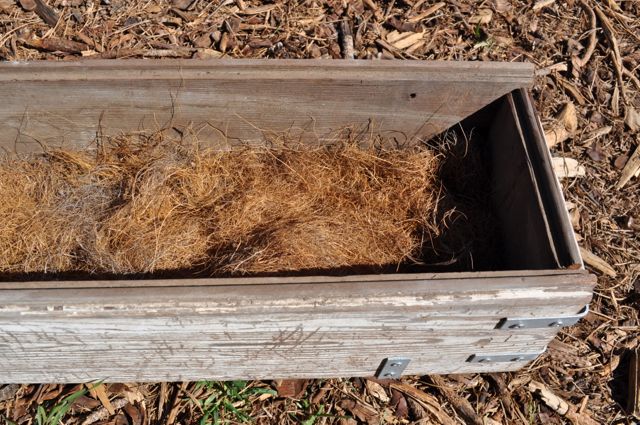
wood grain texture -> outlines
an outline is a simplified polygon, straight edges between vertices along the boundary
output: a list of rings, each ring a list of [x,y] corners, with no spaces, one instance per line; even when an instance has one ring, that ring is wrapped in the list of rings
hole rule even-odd
[[[0,70],[0,147],[9,152],[41,151],[42,145],[76,147],[89,145],[100,130],[109,135],[140,130],[156,130],[172,127],[185,131],[188,127],[202,140],[223,146],[238,140],[259,142],[265,134],[287,131],[310,140],[319,140],[348,125],[393,137],[402,143],[431,137],[508,92],[532,84],[533,66],[522,63],[451,62],[405,62],[289,60],[214,60],[210,61],[150,60],[87,60],[67,63],[62,62],[2,63]]]
[[[135,381],[360,376],[372,375],[384,357],[407,356],[413,358],[407,373],[453,373],[473,371],[516,370],[522,363],[471,364],[465,361],[473,353],[540,352],[555,334],[553,329],[510,331],[494,329],[499,320],[507,316],[530,317],[574,314],[590,300],[593,278],[585,273],[541,276],[508,276],[478,279],[424,279],[385,281],[350,281],[341,282],[138,288],[0,290],[0,382],[74,382],[101,379],[108,381]]]
[[[66,280],[0,281],[0,289],[47,289],[147,287],[202,286],[273,285],[305,284],[314,283],[369,282],[385,282],[392,286],[398,281],[454,281],[458,284],[466,279],[469,284],[473,285],[472,281],[478,279],[482,281],[493,280],[499,278],[519,276],[536,277],[543,279],[548,276],[567,275],[567,269],[546,269],[544,270],[527,270],[515,271],[511,270],[493,271],[467,272],[417,273],[405,273],[362,275],[330,276],[324,275],[277,277],[248,277],[214,278],[152,279]],[[583,269],[571,270],[570,274],[576,275],[588,273]]]
[[[403,356],[412,358],[407,374],[481,372],[518,369],[523,363],[467,363],[472,354],[541,352],[555,334],[555,329],[502,330],[494,328],[502,318],[575,315],[590,300],[595,279],[583,270],[562,270],[554,250],[570,251],[565,234],[550,232],[544,220],[550,208],[562,208],[562,199],[554,194],[541,200],[534,197],[538,186],[545,190],[552,183],[537,175],[547,171],[529,166],[527,136],[538,145],[537,130],[523,131],[518,123],[536,118],[517,113],[511,96],[504,96],[502,115],[492,116],[502,163],[527,165],[524,175],[518,169],[502,170],[504,181],[496,196],[520,194],[519,202],[532,208],[524,215],[512,214],[508,230],[536,221],[526,242],[510,239],[521,261],[509,265],[539,270],[455,273],[426,273],[337,277],[329,276],[214,279],[0,282],[0,382],[172,381],[179,380],[371,376],[385,357]],[[243,60],[179,61],[113,61],[0,63],[0,148],[10,153],[23,153],[49,146],[79,147],[90,144],[98,131],[112,133],[171,128],[195,130],[199,138],[222,147],[239,140],[259,143],[268,132],[290,131],[311,142],[321,141],[338,128],[354,125],[407,142],[431,137],[508,93],[531,84],[533,69],[531,65],[483,63]],[[520,175],[518,191],[507,185]],[[512,203],[510,213],[521,211]]]

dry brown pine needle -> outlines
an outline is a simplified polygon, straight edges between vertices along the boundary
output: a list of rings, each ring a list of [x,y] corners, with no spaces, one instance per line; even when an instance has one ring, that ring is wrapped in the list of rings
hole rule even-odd
[[[210,275],[266,273],[364,266],[398,265],[419,256],[423,243],[438,234],[435,213],[440,191],[437,176],[441,157],[426,148],[400,149],[363,148],[349,141],[316,148],[287,147],[269,148],[244,146],[225,151],[177,143],[158,136],[128,136],[103,140],[99,149],[91,151],[51,151],[24,159],[6,158],[0,166],[0,273],[53,273],[76,272],[127,274],[179,270],[196,270]]]

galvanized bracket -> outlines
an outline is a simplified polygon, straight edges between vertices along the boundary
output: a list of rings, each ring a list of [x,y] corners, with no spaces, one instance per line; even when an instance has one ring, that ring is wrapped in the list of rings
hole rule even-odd
[[[399,357],[393,357],[391,358],[387,358],[383,360],[375,375],[376,378],[383,379],[392,379],[399,378],[402,374],[411,360],[409,358]]]
[[[476,363],[486,363],[509,362],[519,362],[530,361],[534,360],[546,351],[546,346],[545,349],[540,352],[530,353],[509,353],[487,354],[475,354],[471,356],[467,359],[467,362]]]
[[[589,310],[589,306],[587,305],[575,315],[569,316],[551,317],[515,318],[504,318],[496,325],[496,329],[510,329],[514,330],[521,329],[564,327],[573,325],[588,314]]]

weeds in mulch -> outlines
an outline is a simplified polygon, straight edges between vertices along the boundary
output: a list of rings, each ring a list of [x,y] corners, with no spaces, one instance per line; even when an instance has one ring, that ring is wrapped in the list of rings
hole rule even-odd
[[[640,144],[640,136],[632,111],[640,111],[640,3],[632,1],[572,0],[568,1],[526,0],[381,2],[369,0],[347,2],[328,0],[321,2],[276,1],[266,4],[251,0],[222,2],[184,1],[48,1],[60,18],[53,26],[49,15],[26,10],[13,1],[0,0],[0,57],[9,60],[71,60],[83,57],[213,57],[342,58],[338,23],[346,20],[352,28],[355,58],[532,61],[537,67],[537,81],[532,91],[546,129],[554,128],[556,114],[568,103],[575,105],[578,127],[553,149],[553,155],[577,159],[586,170],[586,177],[572,177],[562,181],[579,243],[616,269],[618,277],[600,276],[590,313],[580,325],[562,331],[545,356],[516,374],[448,376],[444,381],[449,389],[472,403],[476,419],[490,423],[634,423],[624,409],[624,377],[618,377],[627,366],[628,352],[638,346],[640,298],[638,294],[640,243],[638,232],[640,183],[633,169],[624,171],[629,180],[618,187],[622,173]],[[297,423],[311,418],[321,404],[331,417],[316,417],[316,423],[409,423],[463,423],[454,405],[438,390],[421,379],[407,377],[400,382],[417,391],[412,397],[387,384],[373,393],[359,379],[326,381],[327,385],[309,384],[310,411],[302,411],[290,398],[275,396],[253,402],[252,421],[259,423]],[[43,386],[0,387],[0,408],[7,419],[20,424],[33,422]],[[183,384],[153,384],[139,388],[147,406],[157,405],[164,385],[170,395]],[[567,412],[554,410],[540,394],[540,384],[568,406]],[[131,415],[118,413],[103,420],[110,424],[136,423]],[[180,420],[184,423],[197,423],[201,415],[196,407]],[[72,413],[63,420],[69,425],[80,423],[82,414]],[[118,399],[121,390],[115,387],[109,396]],[[90,399],[80,398],[86,405],[99,410]],[[161,423],[154,411],[147,421]]]
[[[194,392],[202,392],[197,399],[190,401],[197,402],[202,415],[199,421],[199,425],[206,425],[231,422],[235,421],[246,422],[250,422],[251,406],[250,396],[267,394],[275,396],[277,392],[271,389],[251,387],[244,381],[217,382],[205,381],[197,382],[194,388]]]
[[[61,423],[63,418],[66,416],[73,404],[78,398],[85,395],[87,391],[84,388],[66,396],[59,401],[54,402],[51,407],[46,407],[42,405],[37,406],[35,418],[35,423],[38,425],[57,425]]]

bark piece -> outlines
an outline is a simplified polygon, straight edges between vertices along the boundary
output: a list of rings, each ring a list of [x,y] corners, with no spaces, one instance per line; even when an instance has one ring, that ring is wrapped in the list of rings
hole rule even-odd
[[[483,421],[481,417],[478,416],[470,403],[467,399],[461,396],[448,386],[444,378],[440,376],[434,375],[428,377],[432,382],[460,415],[464,419],[467,424],[478,425],[483,425]]]
[[[552,166],[554,171],[556,175],[559,179],[563,179],[577,177],[582,177],[586,175],[586,170],[583,166],[578,163],[578,161],[572,158],[554,157],[552,160]]]
[[[106,387],[102,384],[93,385],[89,384],[85,384],[90,393],[93,397],[98,399],[104,407],[109,413],[111,415],[115,414],[115,410],[110,401],[105,388]]]
[[[617,273],[613,267],[608,263],[604,260],[590,251],[580,246],[580,252],[583,259],[586,264],[594,268],[604,274],[611,277],[616,277]]]
[[[430,16],[446,5],[446,3],[444,2],[438,2],[417,15],[408,19],[409,24],[410,23],[416,23],[421,21]]]
[[[445,425],[455,425],[456,421],[447,414],[435,397],[409,385],[399,382],[394,381],[389,384],[391,389],[401,392],[407,396],[409,406],[414,413],[415,414],[421,415],[425,414],[434,419],[437,423]],[[423,410],[417,409],[416,402]],[[423,419],[421,417],[417,419]]]
[[[581,57],[574,57],[572,60],[573,65],[578,68],[584,67],[589,61],[595,50],[597,43],[596,31],[597,23],[595,12],[593,10],[585,0],[580,0],[580,4],[583,9],[589,14],[590,22],[591,29],[589,33],[589,38],[587,47],[585,51]]]
[[[1,387],[0,389],[0,401],[4,401],[13,398],[20,388],[20,384],[11,384]]]
[[[90,425],[102,420],[106,419],[111,416],[111,415],[107,409],[102,407],[92,413],[88,416],[85,419],[82,423],[82,425]],[[120,398],[113,401],[112,406],[115,410],[123,408],[128,402],[125,398]]]
[[[275,381],[276,387],[277,392],[279,397],[297,398],[301,398],[304,394],[308,385],[309,381],[302,379],[286,379]]]
[[[341,42],[342,52],[343,59],[355,59],[354,47],[354,43],[353,34],[349,22],[345,19],[340,22],[339,30],[340,29]]]
[[[349,411],[359,420],[370,425],[376,425],[380,423],[379,419],[379,415],[377,411],[372,407],[361,402],[356,400],[344,399],[339,402],[339,406],[343,409]]]
[[[597,423],[587,413],[579,411],[577,407],[569,403],[552,392],[547,386],[540,382],[532,381],[528,385],[528,390],[537,395],[541,398],[545,405],[560,415],[566,417],[573,425],[596,425]]]
[[[58,38],[45,38],[43,39],[36,39],[24,40],[25,44],[40,49],[53,52],[80,53],[83,51],[90,50],[90,47],[86,44],[70,40]]]
[[[35,0],[36,6],[34,10],[37,15],[47,24],[52,27],[56,27],[59,17],[56,11],[45,3],[43,0]]]
[[[626,163],[622,171],[620,179],[616,186],[617,189],[621,189],[623,187],[635,176],[637,176],[640,171],[640,146],[637,146],[633,154]]]

